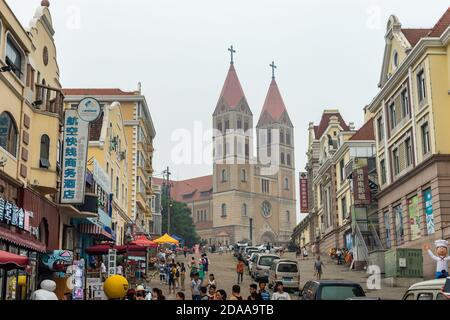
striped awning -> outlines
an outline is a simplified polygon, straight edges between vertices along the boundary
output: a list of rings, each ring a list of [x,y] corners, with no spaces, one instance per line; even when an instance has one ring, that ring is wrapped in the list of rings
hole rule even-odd
[[[80,224],[78,227],[78,231],[83,234],[96,235],[100,235],[105,237],[109,239],[113,239],[114,237],[108,232],[99,226],[98,226],[94,224],[88,223],[86,224]]]

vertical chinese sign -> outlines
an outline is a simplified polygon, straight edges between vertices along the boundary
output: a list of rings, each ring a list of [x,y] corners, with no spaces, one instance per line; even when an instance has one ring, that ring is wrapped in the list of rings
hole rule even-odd
[[[369,185],[368,172],[368,167],[367,166],[360,168],[356,169],[353,173],[354,204],[357,206],[362,206],[371,204],[371,198]]]
[[[426,220],[427,234],[430,235],[435,233],[435,225],[433,212],[432,199],[431,189],[428,189],[423,192],[424,209],[425,209]]]
[[[308,195],[309,197],[308,190],[308,180],[307,176],[305,172],[301,172],[299,181],[300,187],[300,212],[303,213],[307,213],[309,212],[309,208]]]
[[[62,169],[61,203],[80,204],[84,202],[85,176],[86,170],[88,140],[89,123],[79,118],[77,110],[72,110],[72,109],[65,112],[63,149],[62,160],[63,158]]]

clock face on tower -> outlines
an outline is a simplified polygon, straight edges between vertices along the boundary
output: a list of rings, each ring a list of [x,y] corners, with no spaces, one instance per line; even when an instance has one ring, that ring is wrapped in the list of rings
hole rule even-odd
[[[261,206],[261,212],[263,216],[264,217],[266,218],[270,217],[271,213],[271,205],[268,201],[264,201]]]

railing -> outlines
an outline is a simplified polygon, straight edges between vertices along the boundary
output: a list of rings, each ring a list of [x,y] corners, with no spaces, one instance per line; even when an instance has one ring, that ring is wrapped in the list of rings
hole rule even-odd
[[[369,229],[371,232],[372,236],[375,241],[377,247],[379,247],[376,249],[384,249],[383,245],[380,238],[379,237],[378,232],[376,230],[375,226],[371,223],[369,223]]]
[[[359,227],[358,223],[356,223],[355,228],[355,245],[357,252],[357,260],[360,261],[368,261],[369,259],[369,251],[368,249],[364,238]]]
[[[51,87],[46,85],[36,84],[36,100],[32,104],[35,108],[40,110],[45,111],[59,115],[60,119],[62,119],[63,112],[63,108],[64,96],[60,89]]]

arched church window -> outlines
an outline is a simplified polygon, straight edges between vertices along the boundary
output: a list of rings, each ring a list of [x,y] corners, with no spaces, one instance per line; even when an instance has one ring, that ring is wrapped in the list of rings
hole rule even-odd
[[[222,204],[221,209],[221,217],[226,217],[227,215],[227,211],[226,204]]]
[[[15,157],[17,152],[18,130],[15,122],[13,117],[7,112],[0,113],[0,146],[8,152]]]

